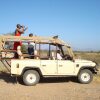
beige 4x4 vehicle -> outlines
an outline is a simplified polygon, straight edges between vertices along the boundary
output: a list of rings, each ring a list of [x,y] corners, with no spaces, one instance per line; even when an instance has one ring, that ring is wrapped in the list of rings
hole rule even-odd
[[[36,36],[30,37],[21,37],[9,36],[11,37],[6,36],[2,36],[0,41],[1,41],[3,45],[0,45],[1,46],[1,52],[5,52],[4,48],[3,51],[4,45],[8,43],[5,42],[9,42],[21,41],[27,49],[29,42],[33,42],[34,44],[34,55],[31,55],[34,57],[25,57],[24,54],[22,55],[24,56],[23,59],[18,59],[12,58],[11,61],[11,75],[17,76],[21,76],[25,85],[34,85],[38,83],[41,77],[70,77],[74,76],[74,77],[78,78],[79,82],[82,83],[86,84],[91,82],[93,79],[93,74],[95,74],[97,72],[96,63],[92,61],[85,60],[79,59],[75,59],[74,55],[70,46],[58,38],[57,36],[53,37],[40,37]],[[59,50],[60,59],[59,57],[57,53],[58,53]],[[0,57],[3,59],[5,58],[6,60],[6,57]],[[11,51],[9,50],[8,50],[9,53]],[[13,44],[12,42],[11,44]],[[7,49],[6,51],[7,53]]]

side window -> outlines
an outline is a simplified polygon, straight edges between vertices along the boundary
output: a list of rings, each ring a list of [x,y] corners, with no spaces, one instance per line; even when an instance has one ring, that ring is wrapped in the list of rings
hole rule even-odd
[[[62,59],[63,55],[62,51],[61,46],[55,45],[51,45],[50,48],[51,52],[50,52],[52,60],[53,59],[63,60]]]
[[[6,41],[4,45],[4,49],[9,50],[13,49],[13,44],[15,43],[7,41]]]
[[[51,59],[56,59],[56,50],[58,48],[54,45],[50,45],[50,55]]]
[[[49,44],[40,44],[40,58],[43,59],[48,59],[49,57]]]

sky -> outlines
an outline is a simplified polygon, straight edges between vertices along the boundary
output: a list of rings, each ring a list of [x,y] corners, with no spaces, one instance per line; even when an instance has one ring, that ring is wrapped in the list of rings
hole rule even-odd
[[[75,50],[87,50],[91,51],[93,50],[100,51],[100,0],[0,0],[0,34],[6,34],[4,33],[14,32],[16,28],[16,24],[20,24],[23,25],[28,26],[28,30],[23,34],[26,36],[30,33],[41,36],[53,36],[58,35],[59,37],[60,38],[66,42],[71,45],[71,47]]]

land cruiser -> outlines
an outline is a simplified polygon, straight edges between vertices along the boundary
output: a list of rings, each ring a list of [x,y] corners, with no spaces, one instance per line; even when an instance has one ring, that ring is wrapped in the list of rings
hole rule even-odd
[[[93,80],[93,74],[96,74],[97,70],[96,66],[97,66],[95,62],[81,59],[77,59],[75,58],[71,48],[70,45],[67,44],[63,41],[58,38],[58,36],[50,37],[41,37],[37,36],[29,37],[25,37],[7,36],[0,36],[0,42],[1,60],[6,59],[10,59],[11,61],[10,63],[11,69],[10,71],[11,75],[16,76],[21,76],[22,79],[25,85],[31,86],[32,85],[36,85],[39,81],[41,77],[45,78],[46,77],[76,77],[80,83],[88,84],[89,83]],[[11,56],[5,56],[4,57],[4,53],[6,53],[5,55],[7,55],[7,53],[15,53],[17,51],[12,50],[10,45],[11,44],[13,45],[14,41],[15,42],[21,41],[24,46],[24,52],[21,51],[22,53],[23,58],[18,59]],[[27,51],[29,42],[34,43],[34,52],[32,55],[28,55]],[[9,47],[5,46],[5,45],[9,44]],[[59,53],[59,57],[58,55],[57,53]],[[10,42],[10,44],[9,43],[7,42]],[[59,58],[60,55],[60,60]],[[18,56],[20,56],[19,54]]]

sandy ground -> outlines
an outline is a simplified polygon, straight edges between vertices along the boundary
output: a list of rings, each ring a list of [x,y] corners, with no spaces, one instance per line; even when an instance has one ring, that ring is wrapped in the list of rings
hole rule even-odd
[[[20,83],[17,83],[16,85],[16,79],[6,74],[0,74],[0,100],[100,100],[100,82],[97,82],[93,81],[92,83],[88,84],[81,84],[77,82],[74,78],[50,78],[42,79],[39,84],[38,84],[35,86],[26,86]]]

